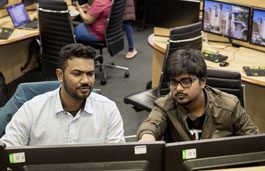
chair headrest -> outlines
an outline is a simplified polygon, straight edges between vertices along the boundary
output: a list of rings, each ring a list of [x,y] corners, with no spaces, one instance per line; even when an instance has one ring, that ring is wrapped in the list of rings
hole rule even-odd
[[[169,35],[170,40],[176,40],[189,39],[189,38],[198,36],[202,34],[201,31],[201,26],[202,28],[201,22],[197,22],[199,23],[195,23],[188,25],[172,28],[170,32],[170,37]]]

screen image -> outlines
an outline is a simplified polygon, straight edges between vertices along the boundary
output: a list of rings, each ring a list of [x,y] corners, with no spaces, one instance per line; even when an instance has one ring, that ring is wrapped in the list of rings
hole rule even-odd
[[[250,43],[258,45],[265,46],[265,9],[257,9],[253,8],[252,19],[252,25],[251,34],[251,39]]]
[[[248,41],[249,26],[250,20],[250,11],[251,11],[250,7],[227,3],[209,0],[205,0],[204,2],[203,13],[204,11],[203,18],[203,31],[227,37],[244,41]]]

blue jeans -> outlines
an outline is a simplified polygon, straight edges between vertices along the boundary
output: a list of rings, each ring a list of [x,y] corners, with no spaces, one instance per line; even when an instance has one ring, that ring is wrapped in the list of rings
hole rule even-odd
[[[133,50],[134,46],[133,33],[132,25],[131,27],[131,22],[129,21],[124,21],[123,24],[123,28],[126,33],[127,39],[128,40],[128,44],[129,48],[132,48]]]
[[[83,23],[80,24],[74,28],[74,33],[76,37],[76,40],[86,41],[90,41],[94,42],[101,41],[97,39],[95,35],[91,34],[89,30],[87,29],[85,24]]]
[[[44,82],[39,82],[23,83],[19,84],[14,94],[10,99],[4,106],[0,111],[0,137],[4,136],[6,124],[7,125],[8,124],[12,117],[21,106],[27,101],[31,99],[35,96],[50,91],[54,90],[60,86],[60,82],[58,81],[46,81]]]

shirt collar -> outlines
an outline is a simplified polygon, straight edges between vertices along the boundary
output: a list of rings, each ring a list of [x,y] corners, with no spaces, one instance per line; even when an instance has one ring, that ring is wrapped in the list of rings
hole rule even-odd
[[[61,85],[59,88],[55,90],[56,96],[55,109],[55,113],[58,114],[62,112],[64,112],[64,111],[61,100],[60,95],[60,91]],[[80,112],[83,112],[87,114],[93,114],[94,112],[92,105],[92,99],[94,98],[94,94],[92,91],[91,93],[88,98],[87,98],[85,103],[84,110]]]
[[[60,92],[61,86],[59,88],[55,90],[56,95],[55,108],[55,113],[58,114],[62,112],[64,112],[64,111],[61,100],[60,96]]]
[[[92,92],[91,93],[86,100],[84,108],[84,112],[87,114],[94,114],[93,105],[93,99],[95,98],[95,94],[96,93]]]

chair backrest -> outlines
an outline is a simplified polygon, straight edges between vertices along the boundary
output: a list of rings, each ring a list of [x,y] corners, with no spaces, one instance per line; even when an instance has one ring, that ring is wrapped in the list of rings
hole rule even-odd
[[[38,14],[39,26],[41,45],[41,67],[44,74],[48,76],[55,77],[56,75],[55,71],[58,66],[59,53],[61,48],[65,45],[71,43],[76,43],[75,39],[72,25],[70,16],[68,10],[67,4],[64,2],[58,1],[40,0],[38,7]]]
[[[206,84],[212,87],[216,88],[220,90],[228,93],[237,96],[242,106],[245,108],[244,91],[244,86],[242,86],[241,76],[240,72],[235,71],[218,69],[212,68],[208,68],[207,71],[207,79]]]
[[[112,4],[108,19],[107,24],[105,30],[105,41],[109,52],[111,56],[113,56],[119,52],[124,49],[123,23],[123,19],[125,8],[125,0],[112,0]]]
[[[159,84],[158,89],[158,96],[164,95],[168,94],[169,91],[168,82],[165,77],[163,73],[165,74],[167,57],[173,53],[175,51],[179,49],[184,49],[191,48],[199,50],[203,49],[202,48],[202,37],[201,24],[200,22],[192,24],[174,28],[171,29],[169,38],[167,43],[167,47],[165,57]]]

